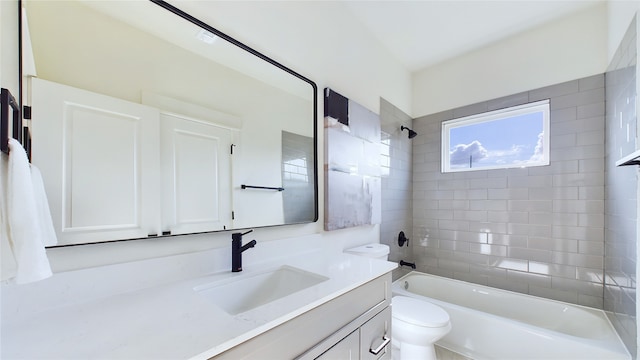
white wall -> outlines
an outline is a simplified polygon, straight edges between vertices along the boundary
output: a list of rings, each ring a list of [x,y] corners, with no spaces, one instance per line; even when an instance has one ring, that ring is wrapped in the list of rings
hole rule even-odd
[[[200,18],[215,27],[316,82],[319,90],[318,103],[319,165],[323,163],[323,107],[322,88],[330,87],[377,113],[379,112],[379,98],[383,97],[404,111],[409,113],[411,97],[410,74],[379,44],[373,40],[369,34],[344,13],[334,11],[337,3],[309,2],[206,2],[173,1],[176,5]],[[174,254],[230,245],[230,232],[206,234],[52,249],[48,252],[54,272]],[[322,165],[319,166],[320,220],[312,224],[276,227],[256,230],[252,235],[259,242],[288,237],[317,233],[323,233],[326,241],[347,246],[379,241],[379,226],[368,226],[329,232],[323,232],[323,205],[322,200],[324,188]],[[206,5],[209,9],[205,12],[199,7]]]
[[[640,8],[640,1],[621,0],[607,1],[607,17],[608,21],[607,25],[608,35],[607,51],[608,59],[607,63],[609,63],[618,47],[633,17]]]
[[[605,72],[607,64],[607,12],[606,3],[599,3],[578,13],[548,23],[535,29],[527,31],[486,47],[415,73],[413,77],[412,114],[414,118],[483,101]]]
[[[3,19],[0,23],[0,86],[9,89],[16,97],[18,92],[18,58],[17,56],[18,42],[16,30],[18,26],[17,14],[18,12],[17,2],[9,1],[0,1],[0,19]]]

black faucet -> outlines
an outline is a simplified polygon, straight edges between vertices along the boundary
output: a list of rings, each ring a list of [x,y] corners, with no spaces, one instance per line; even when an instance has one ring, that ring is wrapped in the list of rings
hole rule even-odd
[[[246,250],[255,246],[257,242],[254,239],[243,246],[242,243],[242,237],[247,234],[252,232],[254,230],[250,230],[244,233],[237,232],[232,234],[232,272],[238,272],[242,271],[242,253]]]

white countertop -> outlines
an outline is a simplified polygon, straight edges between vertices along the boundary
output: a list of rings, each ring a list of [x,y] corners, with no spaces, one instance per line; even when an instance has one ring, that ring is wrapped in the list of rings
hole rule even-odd
[[[26,358],[111,358],[190,358],[205,359],[220,353],[357,287],[396,268],[395,263],[328,251],[316,248],[286,257],[281,256],[255,264],[245,261],[245,271],[238,273],[223,270],[167,283],[115,291],[110,294],[95,294],[84,299],[51,296],[49,305],[40,312],[38,306],[17,305],[18,300],[9,298],[9,306],[4,304],[6,288],[3,288],[3,308],[1,354],[3,359]],[[194,291],[194,287],[235,277],[245,277],[275,269],[282,265],[287,265],[328,277],[326,281],[235,316],[228,314],[201,295]],[[62,289],[48,287],[40,292],[63,292],[84,291],[68,288],[75,286],[70,282],[65,282]],[[28,291],[19,296],[48,296],[36,291]],[[126,282],[127,274],[118,277],[109,280]]]

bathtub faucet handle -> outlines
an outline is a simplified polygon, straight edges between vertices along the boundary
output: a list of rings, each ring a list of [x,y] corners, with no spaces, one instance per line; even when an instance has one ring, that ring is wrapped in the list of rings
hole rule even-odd
[[[406,237],[404,232],[402,231],[400,231],[398,238],[398,244],[401,248],[406,243],[408,247],[409,245],[409,238]]]

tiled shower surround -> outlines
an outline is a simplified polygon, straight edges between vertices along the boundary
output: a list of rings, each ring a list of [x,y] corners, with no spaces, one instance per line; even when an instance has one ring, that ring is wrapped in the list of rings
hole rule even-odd
[[[413,140],[413,255],[420,271],[528,294],[599,308],[603,308],[603,285],[605,209],[605,89],[604,74],[546,87],[414,119],[414,128],[420,135]],[[440,173],[441,121],[536,101],[550,98],[550,165],[539,167]]]
[[[382,192],[382,221],[380,227],[381,242],[390,246],[389,260],[398,262],[401,260],[412,261],[410,246],[399,247],[397,241],[399,232],[404,231],[411,239],[412,223],[412,177],[411,173],[412,161],[412,140],[408,139],[407,131],[400,131],[401,125],[412,127],[412,118],[386,100],[381,99],[380,106],[381,132],[382,147],[388,147],[389,157],[389,167],[383,172],[381,184]],[[394,277],[398,276],[400,272],[394,272]]]
[[[606,74],[606,115],[605,200],[605,276],[604,309],[608,311],[610,319],[629,350],[636,358],[636,291],[637,243],[637,202],[638,166],[615,167],[616,160],[638,149],[637,138],[637,34],[635,17],[615,54]]]

